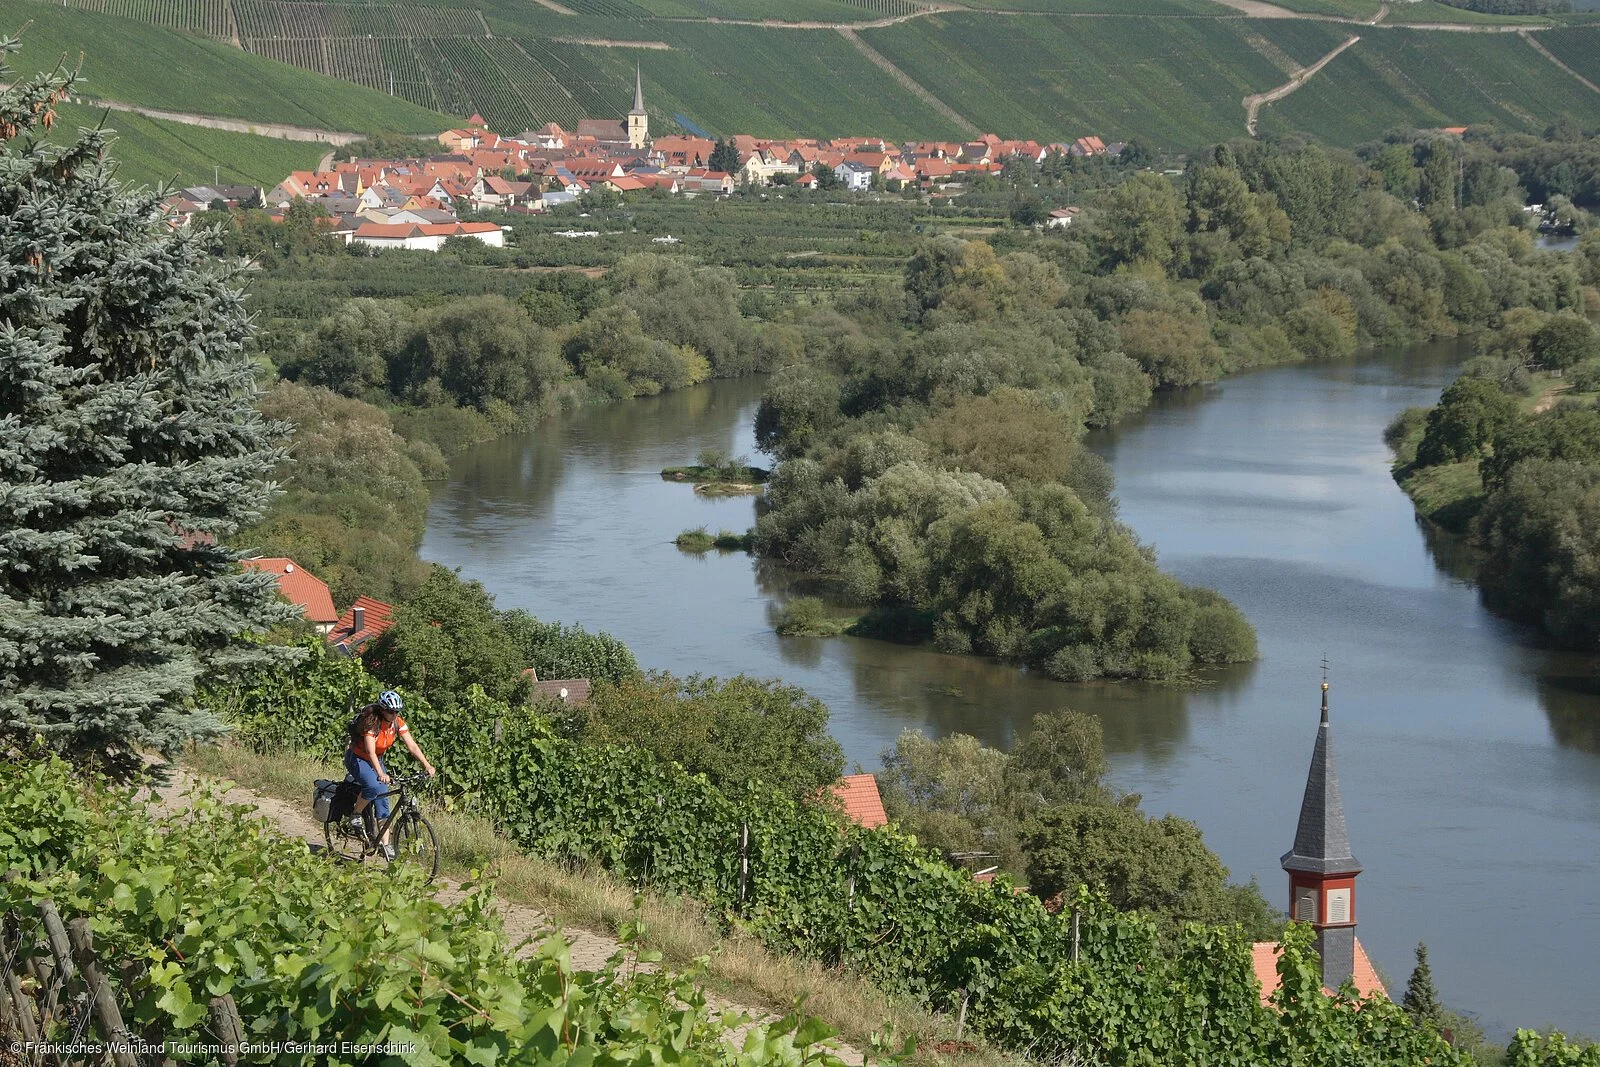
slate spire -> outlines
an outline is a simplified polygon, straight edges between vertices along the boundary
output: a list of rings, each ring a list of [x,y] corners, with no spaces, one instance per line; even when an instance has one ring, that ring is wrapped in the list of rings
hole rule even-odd
[[[644,114],[645,110],[642,91],[642,70],[640,66],[636,64],[636,87],[632,110],[629,114]]]
[[[1331,744],[1328,708],[1328,682],[1322,682],[1321,720],[1313,752],[1293,847],[1281,857],[1281,865],[1287,871],[1298,871],[1316,874],[1357,874],[1363,869],[1352,853]]]

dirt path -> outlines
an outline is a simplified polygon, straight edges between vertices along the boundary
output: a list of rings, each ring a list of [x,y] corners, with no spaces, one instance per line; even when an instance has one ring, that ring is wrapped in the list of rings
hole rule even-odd
[[[608,931],[596,931],[559,923],[546,912],[496,896],[493,906],[504,927],[508,942],[520,958],[533,954],[546,937],[558,929],[567,942],[573,968],[580,970],[599,970],[622,946]],[[305,841],[314,851],[324,848],[324,831],[304,807],[235,785],[221,796],[226,803],[249,806],[285,835]],[[708,1004],[715,1010],[732,1012],[749,1017],[752,1021],[728,1032],[728,1040],[737,1048],[757,1023],[774,1021],[779,1017],[769,1010],[744,1006],[708,994]],[[161,810],[180,811],[182,792],[200,781],[209,781],[180,768],[172,767],[172,784],[162,790]],[[436,882],[435,899],[447,904],[461,900],[465,895],[459,884],[441,876]],[[861,1052],[843,1044],[836,1051],[848,1064],[863,1064]]]
[[[624,40],[600,38],[565,37],[557,36],[549,39],[555,42],[598,47],[661,50],[672,50],[672,46],[666,42],[641,40]]]
[[[914,19],[949,12],[969,12],[983,14],[1030,14],[1030,12],[998,12],[967,8],[957,4],[935,3],[909,13],[872,20],[845,22],[813,20],[788,21],[779,19],[742,19],[718,17],[688,18],[665,17],[655,21],[702,23],[751,26],[779,29],[837,30],[848,29],[857,30],[889,27]]]
[[[267,123],[143,107],[110,100],[87,97],[71,97],[72,102],[95,108],[101,108],[137,114],[145,117],[218,130],[250,134],[283,140],[345,145],[361,139],[364,135],[359,133],[325,130],[278,123]]]
[[[1256,135],[1259,112],[1262,106],[1285,98],[1303,85],[1331,61],[1360,40],[1359,36],[1353,35],[1315,63],[1296,72],[1288,82],[1265,93],[1251,95],[1244,98],[1243,103],[1246,109],[1246,129],[1251,138]]]
[[[1593,92],[1600,93],[1600,86],[1582,75],[1561,60],[1531,34],[1527,32],[1522,32],[1521,36],[1531,47]]]
[[[976,137],[983,132],[978,126],[937,97],[858,36],[853,27],[840,26],[837,31],[870,61],[882,69],[912,93],[969,135]]]

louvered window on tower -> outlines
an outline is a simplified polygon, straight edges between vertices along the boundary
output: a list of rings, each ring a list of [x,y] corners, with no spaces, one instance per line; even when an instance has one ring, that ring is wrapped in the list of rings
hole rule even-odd
[[[1327,910],[1328,922],[1332,924],[1348,923],[1350,919],[1350,907],[1351,889],[1345,888],[1328,891]]]
[[[1315,922],[1317,917],[1316,912],[1316,894],[1315,890],[1307,888],[1300,890],[1296,898],[1294,920],[1304,922]]]

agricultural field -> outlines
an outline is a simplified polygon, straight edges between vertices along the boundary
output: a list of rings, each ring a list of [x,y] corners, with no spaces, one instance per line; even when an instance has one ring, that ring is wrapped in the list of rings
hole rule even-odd
[[[861,31],[865,40],[950,106],[985,129],[1001,135],[1061,139],[1093,133],[1121,141],[1137,135],[1164,149],[1190,148],[1243,133],[1243,96],[1282,84],[1295,67],[1313,62],[1347,36],[1346,27],[1311,20],[1165,19],[979,16],[965,14],[924,18],[882,29]],[[1023,55],[1037,58],[1033,63],[1016,62]]]
[[[435,132],[449,125],[449,119],[403,100],[278,64],[193,34],[177,32],[135,21],[26,0],[0,0],[0,26],[17,27],[31,21],[27,34],[28,49],[18,57],[22,72],[55,62],[59,57],[84,55],[83,78],[75,92],[88,96],[156,108],[357,132]]]
[[[1520,15],[1498,15],[1459,8],[1432,0],[1396,0],[1391,6],[1391,13],[1385,20],[1385,24],[1442,24],[1551,26],[1552,20],[1542,16]]]
[[[1382,0],[1271,0],[1277,6],[1301,13],[1364,21],[1376,16],[1383,6]]]
[[[1042,12],[1068,14],[1158,15],[1205,15],[1237,17],[1235,10],[1209,0],[970,0],[962,5],[977,10],[1011,12]]]
[[[1600,26],[1566,29],[1558,32],[1548,31],[1538,34],[1538,41],[1570,67],[1586,78],[1600,85]]]
[[[761,20],[854,22],[909,14],[927,7],[919,0],[635,0],[650,16],[673,18],[701,18],[708,17]]]
[[[235,32],[231,0],[65,0],[63,5],[88,11],[133,19],[168,28],[188,30],[223,39],[231,38]]]
[[[64,104],[58,108],[58,122],[49,139],[59,143],[71,139],[79,128],[102,126],[116,132],[109,154],[117,166],[117,174],[125,184],[153,185],[170,182],[183,186],[214,182],[219,165],[221,181],[271,187],[292,170],[312,168],[327,150],[327,145],[287,141],[202,128],[75,104]]]
[[[1304,132],[1341,145],[1354,145],[1380,137],[1393,128],[1441,127],[1491,122],[1505,129],[1538,130],[1567,113],[1588,127],[1600,123],[1600,95],[1584,87],[1514,34],[1429,33],[1416,30],[1392,29],[1365,32],[1360,43],[1337,58],[1297,92],[1261,111],[1260,127],[1263,132]],[[1582,47],[1595,41],[1591,30],[1555,29],[1541,32],[1539,40],[1552,50]]]

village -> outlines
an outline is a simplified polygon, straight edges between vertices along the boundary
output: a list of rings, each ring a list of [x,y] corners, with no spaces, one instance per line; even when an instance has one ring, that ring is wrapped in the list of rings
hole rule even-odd
[[[738,189],[786,186],[801,190],[823,187],[851,192],[951,191],[981,175],[998,175],[1012,159],[1041,164],[1054,155],[1071,158],[1117,157],[1125,145],[1086,135],[1070,143],[1006,140],[987,133],[972,141],[894,143],[877,136],[770,139],[737,134],[723,141],[687,134],[651,138],[641,79],[637,71],[633,106],[624,120],[582,119],[571,133],[554,122],[507,137],[490,131],[480,115],[436,136],[442,152],[422,158],[356,159],[328,163],[328,170],[294,171],[269,191],[246,186],[194,186],[175,191],[165,203],[173,223],[182,224],[218,203],[227,208],[262,208],[279,218],[298,200],[325,211],[331,234],[345,244],[374,248],[437,251],[451,237],[471,238],[502,248],[506,229],[495,222],[462,220],[461,212],[543,213],[604,189],[615,194],[727,197]],[[1043,225],[1058,228],[1070,224],[1078,208],[1056,208]]]

